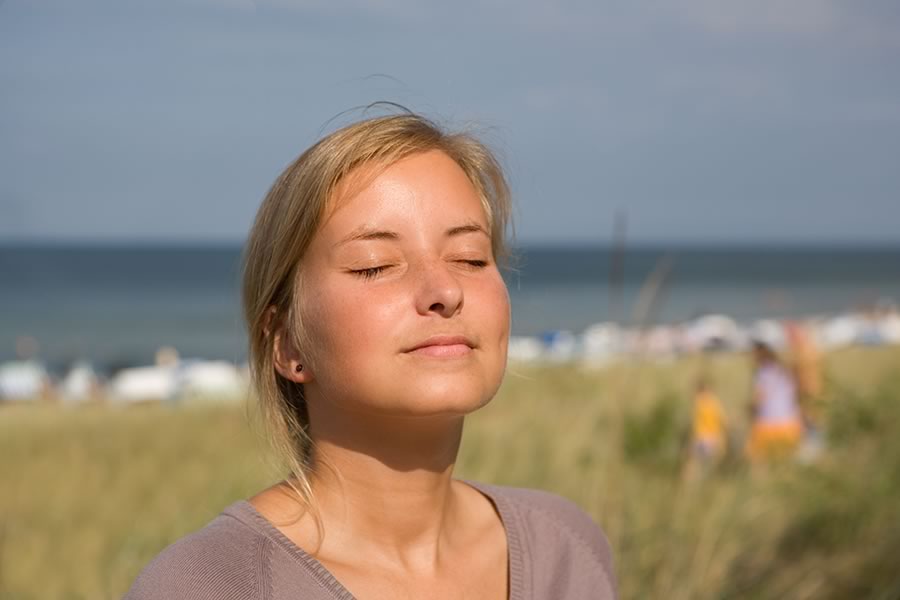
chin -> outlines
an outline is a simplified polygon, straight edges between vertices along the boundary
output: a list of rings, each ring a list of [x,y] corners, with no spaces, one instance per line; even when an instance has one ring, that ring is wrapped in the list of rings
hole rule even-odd
[[[473,412],[485,405],[492,399],[498,386],[485,386],[482,381],[470,380],[463,375],[458,375],[453,378],[424,378],[405,387],[394,396],[399,402],[391,402],[391,407],[385,406],[386,410],[400,412],[407,416],[434,416],[447,415],[462,416]]]

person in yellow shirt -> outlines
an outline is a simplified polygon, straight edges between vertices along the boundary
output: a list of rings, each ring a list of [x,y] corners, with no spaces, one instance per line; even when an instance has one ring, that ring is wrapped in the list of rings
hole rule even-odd
[[[706,377],[700,377],[697,382],[694,398],[693,411],[692,441],[691,445],[693,457],[706,464],[717,462],[724,455],[726,448],[726,418],[719,399],[711,387],[709,381]]]

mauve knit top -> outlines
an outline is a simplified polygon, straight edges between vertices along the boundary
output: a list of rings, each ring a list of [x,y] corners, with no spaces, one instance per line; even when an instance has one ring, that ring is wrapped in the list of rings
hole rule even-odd
[[[293,543],[246,501],[239,501],[230,506],[204,528],[179,540],[167,548],[142,571],[124,600],[354,600],[352,594],[317,560]],[[593,520],[572,502],[547,492],[467,482],[490,499],[500,515],[507,536],[509,600],[615,600],[617,595],[610,550],[606,537]]]

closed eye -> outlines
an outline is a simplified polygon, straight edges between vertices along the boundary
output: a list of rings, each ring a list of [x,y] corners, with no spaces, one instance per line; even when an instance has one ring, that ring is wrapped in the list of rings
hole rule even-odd
[[[369,267],[364,269],[350,270],[349,272],[358,277],[360,277],[364,280],[370,280],[375,278],[393,265],[381,265],[383,266]],[[475,269],[481,269],[487,267],[489,263],[485,260],[469,259],[461,259],[454,262],[460,263]]]
[[[483,268],[487,266],[489,262],[482,260],[460,260],[456,262],[458,262],[466,264],[476,268]]]
[[[351,270],[350,272],[357,276],[367,280],[373,279],[383,272],[390,265],[385,265],[383,266],[371,267],[363,269],[355,270]]]

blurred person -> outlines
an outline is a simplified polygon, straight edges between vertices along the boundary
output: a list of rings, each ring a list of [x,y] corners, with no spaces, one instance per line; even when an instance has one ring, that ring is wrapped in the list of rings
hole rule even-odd
[[[821,362],[820,353],[807,327],[800,323],[788,322],[786,328],[790,364],[797,390],[797,397],[804,428],[803,440],[798,454],[802,461],[811,462],[821,455],[825,445],[822,429],[824,424]]]
[[[790,371],[782,365],[771,346],[766,341],[758,339],[753,341],[752,349],[754,365],[751,411],[752,424],[746,450],[749,458],[756,463],[772,459],[785,457],[793,453],[801,438],[803,430],[801,416],[797,402],[796,386]]]
[[[726,449],[726,421],[724,412],[718,396],[712,388],[708,377],[703,376],[697,379],[693,406],[692,449],[694,455],[704,462],[714,462],[722,457]]]
[[[705,473],[722,459],[727,449],[726,420],[719,398],[712,388],[710,380],[707,376],[702,375],[696,380],[692,411],[692,423],[689,453],[683,474],[686,479],[693,479]]]
[[[234,503],[204,528],[168,547],[140,574],[126,598],[304,599],[395,598],[571,599],[616,597],[609,545],[601,529],[573,503],[545,492],[462,481],[452,477],[466,415],[487,404],[498,390],[505,370],[510,320],[509,297],[497,264],[504,258],[510,195],[502,171],[490,151],[470,135],[445,133],[414,113],[365,120],[330,134],[306,151],[280,175],[264,200],[246,246],[243,294],[255,388],[274,443],[290,466],[289,477],[247,500]]]
[[[821,402],[822,398],[822,386],[821,359],[818,349],[807,328],[800,323],[790,322],[786,326],[790,363],[797,389],[798,400],[805,424],[808,430],[820,430],[822,422]]]

